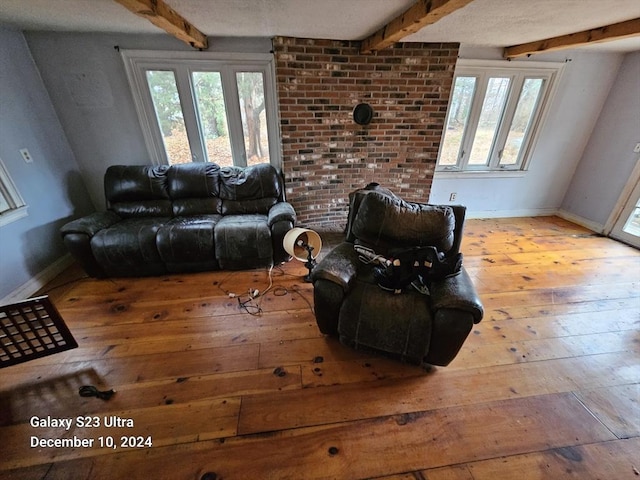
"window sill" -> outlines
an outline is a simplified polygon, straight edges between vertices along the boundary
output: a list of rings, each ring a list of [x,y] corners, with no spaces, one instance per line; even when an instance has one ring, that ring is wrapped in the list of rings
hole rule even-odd
[[[525,176],[526,171],[520,170],[505,170],[499,171],[493,170],[495,171],[436,171],[433,178],[463,178],[467,179],[474,178],[520,178]]]
[[[26,205],[8,211],[0,215],[0,227],[1,227],[18,220],[19,219],[28,216],[28,208]]]

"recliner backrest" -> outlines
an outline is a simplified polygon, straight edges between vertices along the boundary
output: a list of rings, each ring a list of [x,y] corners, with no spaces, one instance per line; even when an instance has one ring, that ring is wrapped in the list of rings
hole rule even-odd
[[[423,204],[405,201],[395,196],[390,196],[382,192],[372,191],[362,198],[351,227],[353,234],[356,239],[376,248],[377,253],[383,253],[392,248],[422,246],[434,246],[438,251],[446,253],[450,251],[455,244],[456,217],[452,208],[448,206]]]

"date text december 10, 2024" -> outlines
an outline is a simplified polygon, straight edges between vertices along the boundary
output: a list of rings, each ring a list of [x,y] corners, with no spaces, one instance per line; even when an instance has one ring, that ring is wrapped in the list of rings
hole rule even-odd
[[[37,436],[30,436],[30,447],[35,448],[90,448],[95,446],[101,448],[147,448],[152,446],[152,440],[150,436],[125,435],[120,437],[119,444],[112,436],[100,436],[96,438],[82,438],[75,436],[67,438],[44,438]],[[40,417],[36,416],[31,417],[29,423],[34,428],[57,429],[68,431],[73,427],[91,429],[100,428],[125,428],[130,429],[135,427],[133,419],[111,415],[102,417],[96,416],[80,416],[73,418]]]

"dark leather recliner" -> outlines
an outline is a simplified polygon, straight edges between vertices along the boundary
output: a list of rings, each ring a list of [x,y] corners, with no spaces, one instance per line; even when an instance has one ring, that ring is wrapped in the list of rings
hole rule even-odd
[[[463,267],[455,268],[461,242],[465,213],[464,206],[439,206],[405,202],[388,190],[373,184],[349,195],[350,204],[345,241],[332,250],[317,266],[312,273],[316,321],[322,333],[339,337],[342,344],[383,354],[414,364],[448,365],[456,356],[475,323],[481,322],[483,307],[470,278]],[[366,263],[353,246],[364,246],[387,258],[392,258],[392,252],[419,247],[434,247],[439,253],[439,264],[454,268],[440,279],[424,278],[428,295],[407,284],[400,294],[380,288],[380,269],[376,270],[376,262]]]
[[[213,163],[192,163],[167,166],[112,166],[107,169],[104,180],[107,211],[95,213],[64,225],[61,230],[64,241],[70,252],[89,275],[96,277],[158,275],[173,272],[190,272],[221,269],[235,270],[261,267],[286,261],[289,257],[282,245],[284,236],[295,224],[296,217],[293,207],[285,201],[281,177],[271,165],[263,164],[247,167],[221,167]]]

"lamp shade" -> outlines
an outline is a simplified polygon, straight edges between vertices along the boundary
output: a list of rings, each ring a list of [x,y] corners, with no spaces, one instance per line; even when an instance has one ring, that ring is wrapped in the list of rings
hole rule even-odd
[[[312,230],[299,227],[295,227],[286,233],[283,240],[283,247],[287,253],[298,260],[303,262],[307,261],[308,257],[307,251],[305,247],[307,245],[313,248],[311,255],[314,260],[317,257],[322,247],[322,240],[318,233]]]

